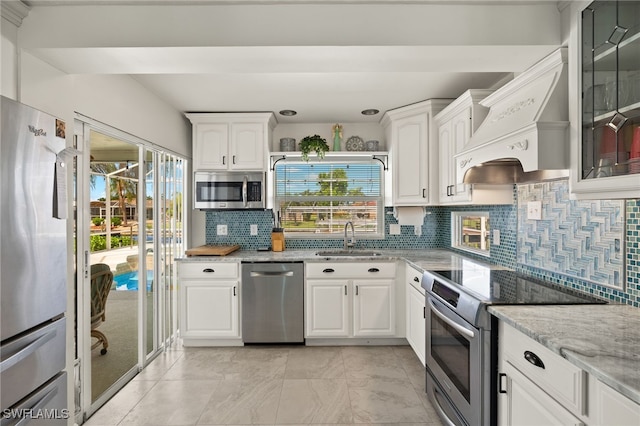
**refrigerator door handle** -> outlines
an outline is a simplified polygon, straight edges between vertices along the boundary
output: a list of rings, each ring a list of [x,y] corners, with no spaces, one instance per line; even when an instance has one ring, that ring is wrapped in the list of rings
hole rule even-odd
[[[14,366],[35,352],[39,348],[53,338],[56,334],[56,330],[51,330],[51,331],[39,337],[35,340],[5,360],[0,363],[0,373],[5,371]]]

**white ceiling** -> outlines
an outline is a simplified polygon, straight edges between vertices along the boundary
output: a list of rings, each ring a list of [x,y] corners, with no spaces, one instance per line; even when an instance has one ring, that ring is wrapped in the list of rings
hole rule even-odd
[[[468,88],[488,88],[502,84],[514,73],[521,72],[561,45],[560,12],[555,1],[270,1],[93,1],[28,1],[32,7],[20,30],[20,43],[25,50],[69,74],[128,74],[179,111],[196,112],[297,110],[299,115],[291,118],[278,116],[278,123],[378,122],[384,111],[431,98],[455,98]],[[364,117],[359,112],[367,108],[378,108],[382,113],[374,117]]]

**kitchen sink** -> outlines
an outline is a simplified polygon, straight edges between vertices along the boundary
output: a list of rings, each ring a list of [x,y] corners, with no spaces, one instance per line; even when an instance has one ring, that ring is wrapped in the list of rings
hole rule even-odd
[[[316,253],[317,256],[328,257],[337,257],[335,256],[344,257],[368,257],[379,256],[382,254],[374,251],[356,250],[330,250],[328,251],[320,251]]]

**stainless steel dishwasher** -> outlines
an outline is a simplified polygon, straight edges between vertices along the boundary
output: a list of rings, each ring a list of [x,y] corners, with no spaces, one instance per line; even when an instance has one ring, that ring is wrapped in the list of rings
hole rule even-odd
[[[302,262],[242,262],[242,338],[245,343],[297,343],[304,342],[304,267]]]

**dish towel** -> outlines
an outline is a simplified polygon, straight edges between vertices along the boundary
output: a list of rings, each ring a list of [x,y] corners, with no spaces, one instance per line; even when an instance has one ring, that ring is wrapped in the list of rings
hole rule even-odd
[[[394,207],[394,216],[397,220],[399,225],[405,225],[414,226],[414,231],[415,235],[420,236],[425,215],[425,207]]]

